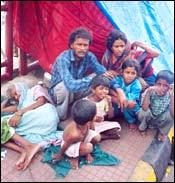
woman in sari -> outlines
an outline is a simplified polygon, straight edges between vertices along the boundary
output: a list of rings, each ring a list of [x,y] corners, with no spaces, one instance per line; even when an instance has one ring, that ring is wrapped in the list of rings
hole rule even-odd
[[[153,58],[157,57],[159,56],[159,52],[151,48],[144,43],[143,43],[139,41],[135,41],[131,45],[127,39],[126,35],[122,32],[118,30],[112,30],[109,35],[107,39],[106,46],[107,48],[102,58],[102,63],[106,68],[107,69],[109,74],[114,77],[114,76],[122,74],[121,73],[121,67],[124,62],[129,58],[134,59],[138,61],[141,67],[140,76],[139,80],[141,83],[143,90],[150,85],[154,85],[155,79],[153,68],[151,64],[152,64]],[[136,49],[141,47],[141,50]]]

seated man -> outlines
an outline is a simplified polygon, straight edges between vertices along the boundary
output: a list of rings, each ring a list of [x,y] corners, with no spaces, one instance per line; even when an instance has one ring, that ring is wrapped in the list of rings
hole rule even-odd
[[[106,72],[106,69],[101,65],[99,63],[96,57],[93,53],[89,51],[89,45],[91,44],[92,38],[89,32],[84,28],[76,28],[70,35],[68,43],[69,49],[62,52],[56,59],[53,66],[51,73],[51,85],[49,89],[49,93],[51,96],[57,107],[59,117],[63,120],[67,118],[68,105],[72,102],[80,98],[87,96],[90,83],[93,77],[92,75],[87,76],[87,71],[91,70],[97,74],[102,74]]]

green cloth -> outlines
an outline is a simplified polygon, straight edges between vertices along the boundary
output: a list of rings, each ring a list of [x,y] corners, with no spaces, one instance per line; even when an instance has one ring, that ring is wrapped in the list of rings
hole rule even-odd
[[[9,117],[7,116],[3,116],[5,117],[1,117],[1,144],[3,144],[10,140],[13,135],[14,135],[15,131],[13,128],[8,125],[8,121]]]
[[[56,174],[56,176],[61,177],[65,177],[69,172],[71,168],[72,170],[70,163],[66,157],[65,158],[65,159],[58,161],[54,163],[52,161],[52,155],[59,152],[60,150],[60,146],[55,146],[51,145],[50,147],[46,148],[43,154],[43,158],[42,161],[43,163],[47,163],[55,170]],[[83,165],[87,165],[104,166],[112,166],[117,165],[122,161],[120,160],[114,156],[102,151],[99,145],[95,145],[92,154],[94,161],[90,164],[88,164],[85,158],[86,157],[81,157],[79,161],[79,166],[82,167]]]

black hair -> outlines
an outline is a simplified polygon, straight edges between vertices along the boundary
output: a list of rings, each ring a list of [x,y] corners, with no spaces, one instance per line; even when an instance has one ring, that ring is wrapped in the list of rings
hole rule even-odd
[[[77,38],[83,38],[89,40],[89,46],[92,42],[92,36],[90,32],[85,28],[84,27],[80,27],[75,29],[71,32],[71,33],[69,37],[68,43],[69,49],[71,45]]]
[[[112,48],[113,44],[115,41],[120,39],[125,42],[126,45],[127,43],[127,38],[125,34],[125,33],[122,32],[118,30],[112,30],[108,36],[106,44],[107,49],[111,51],[112,53]]]
[[[78,100],[73,104],[72,109],[72,115],[73,119],[77,124],[82,125],[86,124],[87,122],[92,121],[94,117],[96,114],[96,104],[93,102],[89,100],[85,99],[80,99]]]
[[[102,85],[100,86],[110,87],[110,80],[106,77],[103,75],[98,75],[96,76],[92,79],[92,80],[90,85],[92,89],[94,89],[99,86]]]
[[[170,84],[174,83],[174,75],[171,71],[167,70],[161,70],[163,71],[159,71],[156,78],[155,82],[157,82],[158,79],[161,79],[165,80]]]
[[[138,76],[139,76],[140,72],[140,66],[137,60],[131,59],[130,58],[126,60],[122,65],[122,70],[126,69],[128,67],[134,67],[136,71]]]

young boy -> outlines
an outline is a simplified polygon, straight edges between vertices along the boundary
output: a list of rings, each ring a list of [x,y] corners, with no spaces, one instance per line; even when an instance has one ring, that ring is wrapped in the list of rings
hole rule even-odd
[[[143,101],[141,110],[138,113],[138,118],[140,122],[139,129],[141,131],[142,135],[145,135],[145,131],[148,126],[150,125],[156,128],[158,128],[159,131],[158,136],[158,140],[161,141],[165,141],[167,137],[167,135],[173,123],[174,117],[174,85],[172,85],[174,81],[174,77],[172,72],[167,70],[161,70],[157,75],[155,86],[150,87],[145,91],[145,95]]]
[[[25,170],[31,161],[35,154],[39,151],[41,147],[40,144],[36,144],[30,143],[30,142],[26,140],[22,137],[15,133],[15,132],[14,128],[10,127],[8,123],[9,119],[10,119],[9,116],[5,116],[1,118],[1,145],[5,145],[4,146],[12,149],[21,153],[21,157],[20,158],[17,162],[16,164],[16,168],[19,170]]]
[[[96,76],[92,79],[91,86],[91,92],[92,92],[87,98],[86,96],[87,99],[92,101],[96,104],[97,110],[96,117],[91,125],[91,129],[93,129],[99,133],[100,133],[101,137],[102,140],[109,139],[119,139],[120,137],[119,132],[121,129],[121,127],[119,123],[115,121],[116,122],[111,121],[107,121],[106,122],[105,117],[112,118],[113,116],[113,109],[112,105],[111,96],[109,96],[109,94],[110,80],[106,77],[103,75],[98,75],[100,76]]]
[[[93,161],[93,159],[90,153],[93,151],[93,145],[91,144],[97,143],[101,140],[100,134],[92,130],[90,130],[90,124],[93,120],[96,114],[96,105],[92,102],[88,100],[84,99],[79,99],[81,100],[76,101],[72,107],[72,113],[73,121],[67,126],[66,127],[63,134],[63,138],[62,140],[60,153],[53,156],[53,159],[58,160],[62,159],[64,154],[65,154],[70,158],[73,170],[74,169],[78,169],[78,160],[79,156],[83,156],[85,155],[87,160],[89,163]]]
[[[130,130],[135,131],[137,127],[135,123],[136,123],[137,118],[136,113],[140,108],[140,96],[142,88],[142,87],[138,79],[139,71],[140,68],[137,62],[131,59],[127,59],[122,65],[122,72],[121,76],[116,77],[111,81],[111,85],[114,90],[115,93],[114,93],[112,98],[115,116],[117,116],[119,112],[121,111],[124,115],[125,120],[129,123],[129,126]],[[120,107],[120,111],[119,110]]]

